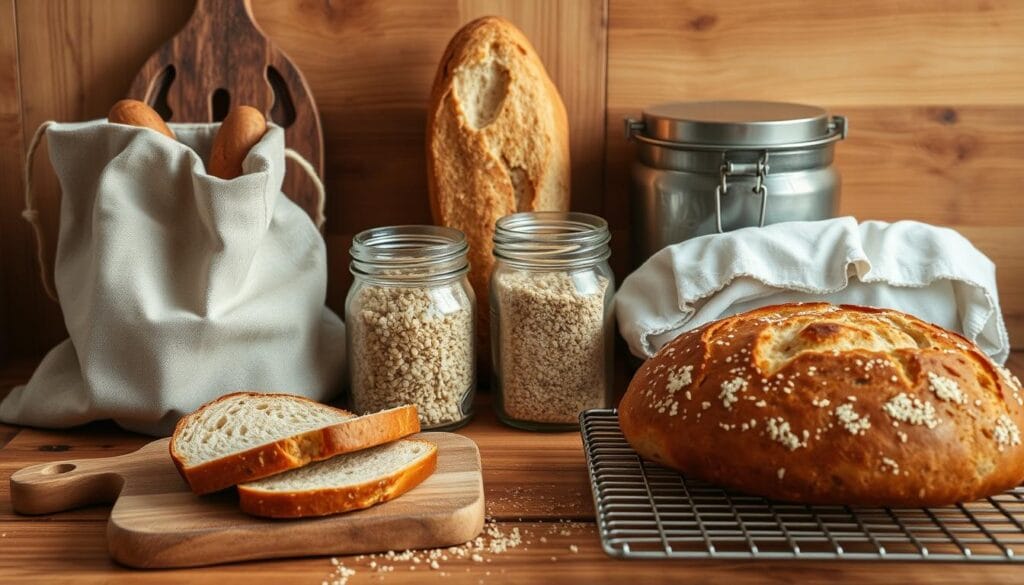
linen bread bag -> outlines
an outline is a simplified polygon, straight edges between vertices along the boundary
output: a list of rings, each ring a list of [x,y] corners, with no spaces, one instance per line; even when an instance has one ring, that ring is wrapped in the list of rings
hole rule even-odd
[[[315,400],[327,400],[338,386],[344,363],[344,325],[324,304],[326,288],[325,244],[311,218],[281,192],[286,154],[283,129],[271,126],[242,162],[243,175],[227,181],[208,174],[206,165],[218,124],[176,124],[171,127],[178,141],[152,130],[100,121],[45,126],[51,161],[61,184],[62,195],[54,281],[69,337],[49,352],[26,385],[14,389],[0,405],[0,421],[43,427],[66,427],[108,418],[131,430],[154,435],[169,434],[178,418],[214,398],[238,390],[287,390]]]

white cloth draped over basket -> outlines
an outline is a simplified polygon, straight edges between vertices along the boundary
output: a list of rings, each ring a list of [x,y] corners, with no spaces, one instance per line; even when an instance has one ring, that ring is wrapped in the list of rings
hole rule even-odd
[[[648,358],[677,335],[723,317],[778,303],[820,301],[897,309],[964,335],[1000,364],[1006,361],[1010,346],[998,299],[994,264],[956,231],[912,221],[887,222],[867,221],[859,224],[852,216],[823,221],[783,223],[700,237],[664,248],[624,280],[615,300],[619,328],[634,355]]]
[[[149,129],[97,122],[51,125],[46,131],[52,163],[63,190],[54,282],[70,337],[50,351],[27,384],[13,390],[0,405],[0,421],[43,427],[66,427],[109,417],[127,429],[155,435],[168,434],[179,417],[219,395],[240,390],[289,392],[324,401],[339,389],[344,361],[344,327],[339,318],[324,306],[327,280],[325,244],[315,225],[281,190],[285,169],[284,130],[272,126],[243,162],[244,176],[228,181],[207,175],[200,153],[208,154],[217,124],[173,125],[178,142]]]

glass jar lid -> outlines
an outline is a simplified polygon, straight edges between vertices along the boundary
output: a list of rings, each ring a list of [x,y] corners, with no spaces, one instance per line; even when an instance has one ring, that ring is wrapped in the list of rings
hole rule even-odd
[[[494,238],[494,256],[511,265],[523,268],[561,270],[585,267],[607,260],[610,255],[610,235],[607,222],[598,216],[577,212],[542,211],[538,212],[520,212],[503,217],[497,221]]]
[[[839,116],[830,117],[826,110],[820,107],[791,103],[760,101],[697,101],[664,103],[644,110],[641,120],[627,119],[627,134],[641,141],[669,147],[718,150],[723,149],[750,150],[808,148],[826,144],[846,137],[846,120]]]
[[[464,233],[454,228],[423,225],[406,225],[374,228],[359,233],[354,237],[350,253],[352,258],[350,269],[354,275],[383,284],[401,284],[431,283],[449,280],[465,274],[468,270],[467,252],[469,248]]]

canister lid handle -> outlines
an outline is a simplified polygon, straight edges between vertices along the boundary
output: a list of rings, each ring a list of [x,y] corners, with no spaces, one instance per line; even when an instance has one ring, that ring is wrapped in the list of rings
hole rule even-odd
[[[630,141],[634,136],[642,133],[646,126],[643,121],[635,118],[627,117],[624,118],[625,134],[625,138]]]
[[[645,135],[646,125],[643,120],[630,117],[624,119],[625,139],[674,150],[715,151],[721,152],[734,150],[743,151],[789,151],[820,147],[846,138],[848,131],[848,122],[845,116],[836,115],[830,117],[827,135],[812,140],[785,144],[772,144],[728,145],[687,142],[675,142],[650,137]]]

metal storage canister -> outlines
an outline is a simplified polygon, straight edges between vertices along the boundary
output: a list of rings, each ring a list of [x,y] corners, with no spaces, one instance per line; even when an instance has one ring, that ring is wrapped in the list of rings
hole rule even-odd
[[[631,197],[633,262],[637,266],[661,248],[696,236],[786,221],[827,219],[836,215],[841,179],[832,165],[835,142],[846,137],[847,125],[844,116],[831,116],[822,108],[798,104],[754,101],[708,101],[660,104],[644,111],[641,120],[626,118],[626,137],[638,143],[638,161],[632,166]]]

